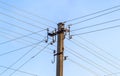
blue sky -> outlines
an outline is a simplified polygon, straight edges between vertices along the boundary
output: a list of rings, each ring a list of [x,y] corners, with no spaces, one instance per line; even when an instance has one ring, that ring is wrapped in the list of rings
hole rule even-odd
[[[23,64],[30,58],[43,49],[47,44],[43,42],[38,45],[34,45],[30,47],[14,52],[4,55],[1,56],[3,53],[18,49],[19,48],[30,45],[33,43],[37,43],[46,37],[46,33],[47,31],[40,28],[45,28],[43,29],[49,28],[52,32],[54,29],[50,27],[58,28],[56,23],[62,22],[86,15],[92,13],[119,5],[119,0],[42,0],[0,0],[8,4],[15,6],[15,7],[8,6],[0,2],[0,66],[8,67],[14,63],[23,55],[28,51],[33,48],[33,50],[12,67],[10,67],[16,69]],[[120,31],[120,27],[116,28],[92,33],[76,36],[78,35],[74,36],[71,40],[65,39],[65,56],[68,56],[68,60],[64,61],[64,76],[105,76],[103,75],[110,76],[120,76],[119,71],[120,73],[120,54],[119,56],[120,50],[120,46],[119,48],[120,42],[120,37],[119,35]],[[53,60],[53,53],[52,55],[53,50],[56,50],[56,47],[50,45],[37,56],[31,60],[29,62],[19,69],[20,70],[40,76],[56,76],[56,63],[52,64],[50,60]],[[116,19],[119,19],[120,11],[117,11],[110,14],[93,19],[85,22],[74,25],[71,26],[71,30],[74,30],[83,27],[100,23]],[[80,30],[73,32],[71,32],[72,35],[82,33],[89,31],[100,29],[108,27],[115,26],[120,24],[120,21],[117,21],[109,23],[102,25],[101,25],[94,27]],[[14,72],[15,71],[8,69],[6,72],[6,68],[0,67],[0,76],[10,76],[10,74]],[[103,12],[98,14],[69,22],[65,24],[65,28],[67,25],[77,23],[75,22],[80,22],[84,20],[105,13]],[[24,37],[20,39],[6,43],[2,44],[1,43],[29,34],[31,34],[31,32],[35,32],[39,31],[41,30],[42,31],[37,34],[33,34],[27,37]],[[16,71],[12,76],[33,76],[28,74],[27,74]],[[78,54],[73,55],[68,52],[70,51],[74,53],[77,52]],[[7,16],[4,15],[6,14],[15,18],[11,18]],[[29,14],[24,12],[23,10],[30,12]],[[53,22],[43,19],[44,18],[48,19],[52,21],[54,21]],[[71,60],[75,61],[78,65],[72,62]],[[38,16],[34,16],[32,13],[36,14]],[[72,41],[76,43],[78,45],[75,45]],[[46,24],[44,25],[40,24],[42,23]],[[81,46],[85,48],[85,49],[81,48]],[[89,59],[85,59],[86,56]],[[20,9],[18,9],[14,8],[16,7]],[[115,9],[119,9],[120,7],[119,7]],[[29,17],[29,20],[28,18],[24,17]],[[5,71],[4,73],[1,72]],[[79,56],[82,55],[82,57]],[[28,23],[23,23],[26,22]],[[23,28],[25,29],[20,29]],[[50,39],[49,42],[51,41]],[[114,73],[116,74],[111,74]]]

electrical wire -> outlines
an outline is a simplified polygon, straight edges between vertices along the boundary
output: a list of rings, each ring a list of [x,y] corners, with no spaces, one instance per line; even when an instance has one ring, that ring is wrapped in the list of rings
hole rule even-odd
[[[77,40],[75,39],[73,40],[79,42],[79,43],[80,44],[85,47],[93,51],[97,54],[104,58],[104,59],[108,60],[114,64],[119,66],[120,68],[120,64],[119,64],[116,62],[115,62],[109,58],[101,54],[97,51],[89,47],[88,46],[81,43]]]
[[[15,36],[10,35],[9,37],[5,36],[4,35],[6,35],[5,33],[2,34],[5,34],[3,35],[1,36],[7,37],[5,38],[11,39],[10,36],[13,37]],[[28,42],[33,44],[33,42],[23,39],[21,39],[25,42]],[[51,50],[55,50],[54,49],[48,48],[47,46],[47,49]],[[45,46],[39,45],[40,46],[44,47]],[[21,41],[17,41],[15,42],[19,42]],[[0,33],[2,33],[1,30]],[[38,42],[40,41],[39,39]]]
[[[54,27],[51,26],[43,23],[38,20],[34,20],[36,19],[31,18],[28,16],[18,13],[14,11],[9,10],[9,9],[4,8],[0,6],[0,8],[6,10],[10,12],[11,11],[11,12],[20,16],[28,19],[35,22],[40,24],[43,25],[54,28]]]
[[[40,32],[44,30],[39,30],[41,31],[30,33],[32,34],[29,34],[18,37],[17,38],[6,41],[0,43],[0,45],[6,44],[6,43],[14,41],[22,38],[27,37],[29,36]]]
[[[115,6],[102,10],[96,12],[86,15],[72,19],[66,21],[64,22],[68,22],[80,19],[90,16],[100,13],[113,9],[120,7],[120,5],[116,5],[118,6]]]
[[[90,59],[73,50],[71,48],[68,48],[69,50],[67,50],[67,52],[73,55],[79,59],[83,60],[85,62],[93,66],[99,70],[105,73],[109,72],[109,73],[112,73],[111,71],[100,65]],[[101,69],[102,67],[103,69]],[[73,53],[73,52],[75,52]],[[95,66],[95,65],[97,65]],[[99,67],[101,67],[99,68]],[[93,65],[94,64],[94,65]],[[98,66],[98,67],[97,66]],[[104,69],[104,70],[103,70]]]
[[[8,76],[11,76],[15,73],[26,64],[30,61],[37,56],[43,51],[46,49],[49,44],[48,44],[37,53],[30,58],[24,63],[20,66],[14,71]]]
[[[1,30],[3,30],[14,33],[18,35],[24,36],[23,35],[23,34],[15,31],[4,28],[0,27]],[[28,36],[28,38],[39,41],[40,40],[32,37],[30,37]],[[5,33],[5,32],[0,31],[0,32]],[[43,31],[45,30],[41,30],[41,32]]]
[[[11,40],[12,39],[17,37],[15,36],[2,31],[0,31],[1,34],[0,35],[2,37],[4,37]],[[23,40],[26,42],[30,43],[34,43],[29,40],[23,39],[20,41],[19,40],[20,43],[24,41]],[[2,34],[4,35],[1,35]]]
[[[120,25],[115,25],[117,26],[113,26],[105,28],[95,30],[82,33],[77,34],[73,34],[72,36],[76,36],[81,35],[92,33],[100,31],[112,29],[120,27]]]
[[[11,68],[15,65],[27,55],[35,48],[41,43],[43,42],[43,40],[41,41],[37,44],[34,44],[36,45],[29,50],[23,55],[12,64],[8,67]],[[0,73],[0,76],[1,76],[7,71],[9,70],[7,69],[6,69]]]
[[[116,72],[118,73],[113,73],[105,75],[103,76],[111,76],[116,75],[117,76],[117,74],[120,74],[120,72]]]
[[[11,53],[24,49],[32,46],[39,43],[39,42],[35,43],[34,43],[20,48],[7,52],[0,54],[0,56],[3,56],[8,54]]]
[[[118,21],[120,20],[120,18],[116,19],[115,19],[108,21],[96,24],[88,26],[87,26],[73,30],[71,30],[71,32],[74,31],[80,30],[93,27],[100,25],[101,25],[113,22]]]
[[[1,33],[5,34],[1,36],[3,36],[9,39],[12,39],[10,38],[15,36],[11,35],[10,36],[6,33],[1,31],[0,31],[0,33]],[[28,42],[33,44],[33,42],[23,39],[21,39],[25,42]],[[54,49],[48,48],[49,50],[53,50]],[[39,42],[41,40],[36,40]],[[4,36],[7,35],[9,36]],[[19,42],[21,41],[16,41]],[[42,46],[41,44],[40,46]],[[45,39],[45,38],[44,37],[44,39]]]
[[[95,47],[101,51],[105,53],[113,58],[114,58],[114,60],[120,61],[120,59],[114,56],[102,48],[97,46],[98,45],[94,44],[91,42],[82,37],[78,36],[79,38],[85,41]]]
[[[80,44],[93,51],[97,54],[105,59],[110,61],[112,63],[119,66],[120,68],[120,64],[119,64],[116,62],[105,56],[101,54],[97,51],[91,48],[86,45],[83,44],[79,42],[78,40],[74,39],[74,41],[76,41],[80,43],[78,44]]]
[[[79,47],[80,47],[92,55],[94,55],[94,56],[108,64],[114,68],[120,70],[120,68],[107,61],[103,58],[94,53],[90,51],[91,49],[81,46],[77,43],[75,41],[71,41],[71,42]],[[89,49],[89,50],[88,51],[88,49]],[[93,50],[93,49],[92,48],[92,50]]]
[[[0,22],[2,22],[7,24],[18,28],[29,32],[34,32],[32,31],[19,26],[8,22],[0,19]],[[42,34],[38,34],[36,35],[40,35]],[[44,28],[44,30],[45,30],[45,29]]]
[[[6,16],[10,18],[12,18],[18,21],[32,26],[38,28],[45,29],[37,25],[30,23],[18,18],[7,14],[2,12],[0,12],[0,14]]]
[[[34,32],[32,31],[19,26],[8,22],[1,19],[0,18],[0,22],[6,23],[7,24],[21,29],[29,32]]]
[[[0,20],[0,22],[6,23],[7,24],[18,28],[29,32],[34,33],[33,31],[26,29],[17,25],[7,22],[3,20]],[[44,36],[40,34],[38,33],[35,34],[41,37],[42,36],[44,37]],[[46,30],[45,28],[44,30]]]
[[[24,41],[24,44],[25,44],[25,42],[33,43],[33,42],[24,39],[22,39]],[[8,36],[5,36],[5,34],[4,35],[2,35],[4,37],[9,39],[11,39],[10,36],[13,37],[11,34],[9,37]],[[52,50],[53,51],[54,49],[51,49],[51,48],[47,47],[47,49]],[[20,43],[20,41],[15,41]],[[41,45],[38,46],[45,47]],[[50,54],[53,54],[53,53],[49,52]],[[39,40],[39,41],[41,41]],[[1,33],[1,32],[0,32]],[[23,43],[23,42],[22,42]],[[47,51],[48,52],[48,51]]]
[[[35,76],[40,76],[38,75],[26,72],[21,70],[17,70],[17,72],[23,73],[28,75]],[[16,69],[11,68],[4,66],[2,66],[0,65],[1,68],[4,68],[9,69],[15,71]]]
[[[105,13],[101,14],[90,18],[83,20],[82,21],[71,24],[72,25],[76,25],[80,23],[81,23],[94,19],[105,15],[110,14],[114,12],[119,11],[120,9],[118,9]]]
[[[6,3],[2,1],[0,1],[0,3],[1,3],[8,6],[13,8],[19,11],[21,11],[32,16],[37,17],[46,21],[56,24],[57,23],[53,21],[45,18],[44,17],[40,17],[39,15],[29,12],[23,9],[17,7],[13,5]]]
[[[75,61],[69,58],[68,60],[73,63],[86,70],[90,72],[96,76],[98,76],[98,74],[90,69],[86,67]]]
[[[7,33],[3,32],[0,31],[0,33],[1,33],[5,34],[1,36],[9,39],[11,39],[11,36],[13,38],[15,36],[11,35],[9,36]],[[22,39],[22,41],[17,41],[15,41],[20,43],[21,42],[23,43],[23,41],[25,45],[25,41],[26,42],[34,44],[33,43],[32,41],[27,41],[29,40]],[[39,39],[38,42],[40,41]],[[41,45],[40,44],[40,46],[41,46]]]

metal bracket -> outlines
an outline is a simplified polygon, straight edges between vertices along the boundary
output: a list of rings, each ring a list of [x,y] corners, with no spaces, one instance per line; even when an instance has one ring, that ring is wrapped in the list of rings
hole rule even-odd
[[[64,60],[67,60],[68,56],[64,56]]]
[[[48,38],[49,28],[47,28],[47,39],[45,40],[46,44],[48,42]]]
[[[54,56],[63,54],[63,52],[59,52],[59,53],[54,54]]]
[[[55,62],[55,57],[53,54],[53,60],[51,60],[52,64],[56,63]],[[54,55],[56,53],[56,50],[54,50],[53,52]]]
[[[69,39],[72,39],[71,30],[70,32],[71,28],[70,25],[71,27],[71,23],[69,26],[68,24],[69,34]]]

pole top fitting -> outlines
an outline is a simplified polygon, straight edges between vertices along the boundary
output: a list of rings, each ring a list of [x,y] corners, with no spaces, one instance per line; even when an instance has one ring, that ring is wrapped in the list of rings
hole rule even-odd
[[[64,24],[65,23],[61,22],[56,25],[60,26],[64,26]]]

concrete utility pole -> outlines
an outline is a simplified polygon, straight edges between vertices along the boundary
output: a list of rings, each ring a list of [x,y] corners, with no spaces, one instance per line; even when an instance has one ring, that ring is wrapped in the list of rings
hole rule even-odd
[[[57,39],[57,55],[56,53],[57,57],[56,70],[56,76],[63,76],[63,64],[64,50],[64,34],[65,30],[64,27],[64,23],[59,23],[58,26]]]
[[[51,33],[49,33],[49,28],[47,31],[48,34],[46,42],[48,42],[48,36],[52,37],[53,38],[53,42],[52,40],[51,45],[54,43],[55,43],[56,39],[56,34],[57,36],[57,52],[54,52],[54,57],[57,56],[56,67],[56,76],[63,76],[63,67],[64,53],[64,45],[65,33],[70,31],[68,30],[70,29],[65,29],[64,27],[64,23],[60,22],[62,23],[58,23],[58,29],[56,30],[55,28],[55,31]],[[55,35],[55,39],[54,41],[54,37]],[[66,61],[66,56],[65,59]],[[54,64],[54,61],[53,62]]]

